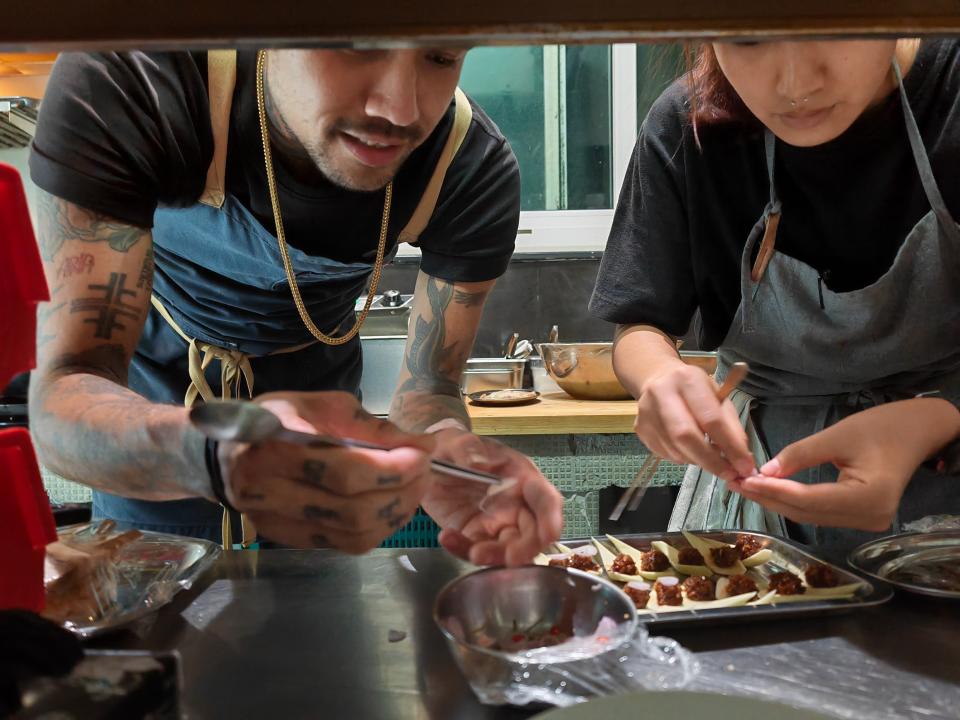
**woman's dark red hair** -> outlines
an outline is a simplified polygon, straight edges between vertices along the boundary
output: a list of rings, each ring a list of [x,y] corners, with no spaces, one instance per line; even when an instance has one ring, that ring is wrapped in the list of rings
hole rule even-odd
[[[690,117],[696,139],[699,145],[699,132],[702,128],[714,125],[730,123],[752,124],[757,122],[756,118],[749,110],[721,70],[711,43],[703,43],[695,47],[685,46],[688,90],[690,102]]]

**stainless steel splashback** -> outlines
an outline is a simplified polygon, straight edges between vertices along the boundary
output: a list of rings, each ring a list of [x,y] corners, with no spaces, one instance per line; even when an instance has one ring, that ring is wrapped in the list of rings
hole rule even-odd
[[[361,380],[362,405],[369,412],[379,415],[387,415],[402,365],[407,338],[407,329],[413,295],[407,295],[388,289],[381,295],[375,296],[369,313],[360,331],[361,344],[363,356],[363,372]],[[357,300],[356,309],[358,316],[366,301],[366,295]]]

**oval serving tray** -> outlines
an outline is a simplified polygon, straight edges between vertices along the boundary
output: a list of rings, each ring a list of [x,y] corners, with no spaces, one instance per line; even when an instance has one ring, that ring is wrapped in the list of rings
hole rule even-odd
[[[960,531],[951,530],[925,533],[911,533],[895,535],[869,542],[855,549],[848,557],[848,563],[856,570],[909,592],[945,598],[960,599]]]

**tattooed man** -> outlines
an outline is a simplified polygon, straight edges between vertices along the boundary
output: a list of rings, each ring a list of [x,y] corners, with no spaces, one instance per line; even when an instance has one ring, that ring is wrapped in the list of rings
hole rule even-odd
[[[366,552],[404,524],[420,505],[442,526],[441,541],[449,551],[478,563],[522,563],[560,534],[562,499],[526,457],[472,432],[459,389],[459,378],[472,346],[485,298],[511,258],[519,216],[519,174],[514,154],[494,123],[456,87],[465,52],[454,48],[412,50],[281,50],[265,52],[62,54],[48,86],[31,157],[31,175],[43,192],[38,233],[53,298],[40,317],[38,369],[31,384],[31,421],[42,460],[54,471],[95,488],[94,513],[138,527],[220,539],[220,501],[247,515],[264,538],[288,545]],[[359,338],[353,334],[355,301],[401,241],[415,243],[422,252],[406,354],[389,421],[368,416],[356,401],[361,365]],[[186,405],[249,393],[296,429],[352,437],[389,446],[389,451],[303,448],[275,442],[252,445],[207,442],[190,427]],[[467,464],[514,481],[480,509],[485,487],[432,475],[432,457]]]

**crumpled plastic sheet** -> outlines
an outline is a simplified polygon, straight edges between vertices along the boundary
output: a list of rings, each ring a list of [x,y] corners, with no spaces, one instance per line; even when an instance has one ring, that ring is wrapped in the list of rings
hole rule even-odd
[[[584,702],[592,697],[646,690],[666,690],[683,688],[693,680],[699,671],[699,663],[691,653],[673,639],[650,636],[641,624],[630,640],[597,657],[566,662],[540,662],[534,657],[529,661],[513,662],[510,681],[504,684],[495,683],[485,684],[471,678],[471,686],[482,703],[497,705],[524,705],[535,702],[564,707]]]
[[[960,530],[960,516],[952,515],[933,515],[924,517],[912,522],[904,524],[903,529],[906,532],[912,532],[923,533],[941,531],[955,531]]]
[[[960,716],[960,686],[947,680],[916,674],[870,657],[855,645],[842,638],[827,639],[713,652],[698,656],[700,673],[688,689],[769,700],[846,720],[954,720]]]

